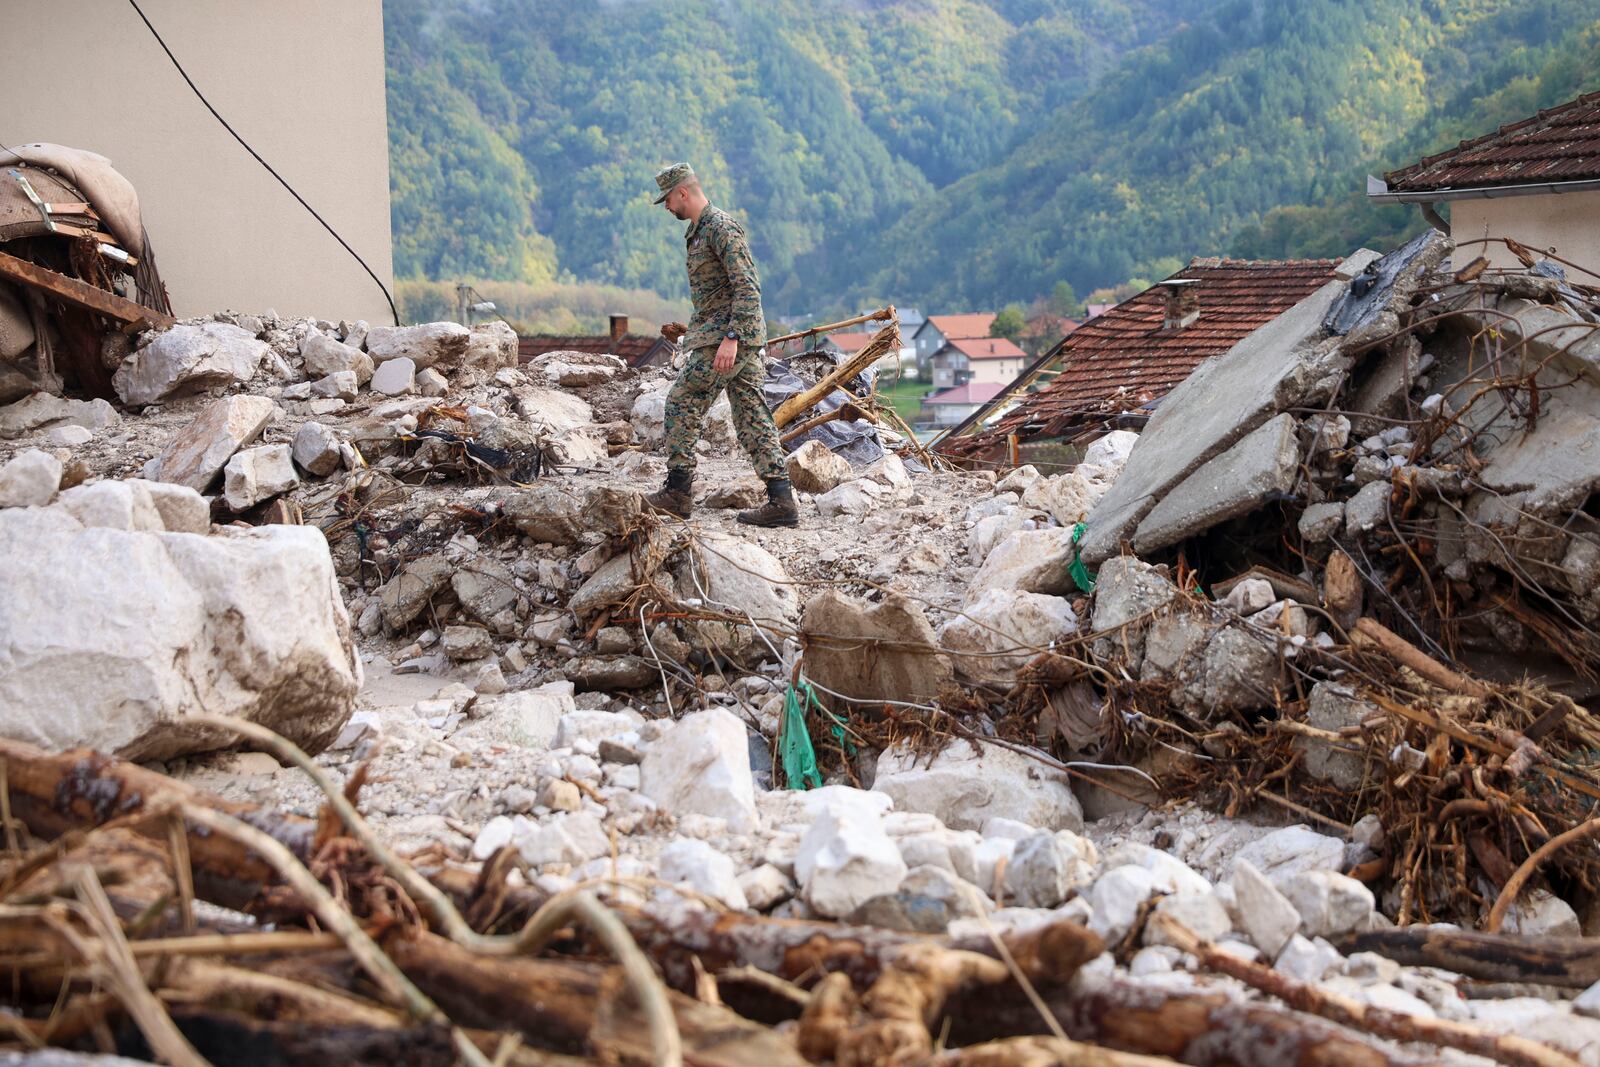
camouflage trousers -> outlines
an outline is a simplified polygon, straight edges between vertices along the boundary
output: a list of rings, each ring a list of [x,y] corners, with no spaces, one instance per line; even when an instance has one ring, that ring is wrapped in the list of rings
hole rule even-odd
[[[701,435],[706,414],[725,388],[729,398],[733,423],[739,444],[751,458],[758,475],[764,479],[785,478],[784,454],[771,414],[764,401],[762,387],[766,372],[761,349],[740,343],[734,367],[724,375],[712,369],[717,346],[699,347],[688,354],[684,368],[668,393],[665,408],[665,431],[668,469],[692,474],[696,466],[695,446]]]

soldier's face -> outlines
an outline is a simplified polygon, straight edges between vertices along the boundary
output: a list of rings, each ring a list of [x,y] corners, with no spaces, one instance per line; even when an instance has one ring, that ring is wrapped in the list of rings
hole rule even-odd
[[[664,207],[675,217],[680,220],[687,220],[688,214],[686,207],[687,193],[686,187],[680,186],[669,193],[663,203]]]

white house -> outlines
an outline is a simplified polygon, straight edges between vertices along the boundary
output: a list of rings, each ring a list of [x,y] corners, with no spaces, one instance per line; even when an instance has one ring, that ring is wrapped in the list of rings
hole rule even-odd
[[[949,389],[969,382],[1005,385],[1020,374],[1027,357],[1025,352],[1007,338],[952,339],[932,357],[932,384],[935,390]]]

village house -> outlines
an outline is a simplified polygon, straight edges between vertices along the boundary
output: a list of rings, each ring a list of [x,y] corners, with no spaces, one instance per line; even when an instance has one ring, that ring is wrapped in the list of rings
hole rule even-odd
[[[1022,349],[1007,338],[952,339],[933,355],[931,363],[931,381],[935,391],[953,388],[969,382],[1007,384],[1020,373],[1027,358]]]
[[[952,341],[989,337],[995,314],[986,312],[965,314],[928,316],[911,337],[918,372],[925,380],[930,378],[933,358]]]
[[[919,426],[931,429],[942,429],[957,425],[997,396],[1005,388],[1001,382],[969,382],[963,385],[937,392],[923,399]]]
[[[1067,438],[1094,424],[1106,424],[1123,413],[1147,411],[1209,357],[1223,353],[1254,330],[1282,314],[1335,276],[1338,260],[1249,261],[1196,258],[1175,275],[1082,323],[970,416],[940,446],[941,453],[973,458],[1003,451],[1011,434],[1026,442]]]
[[[1378,203],[1417,203],[1436,228],[1447,229],[1458,250],[1454,258],[1459,267],[1482,254],[1493,267],[1520,269],[1536,257],[1551,255],[1576,266],[1563,265],[1570,279],[1588,284],[1600,283],[1600,93],[1591,93],[1387,174],[1383,181],[1368,177],[1368,198]],[[1433,205],[1444,202],[1450,204],[1448,224],[1439,216]]]

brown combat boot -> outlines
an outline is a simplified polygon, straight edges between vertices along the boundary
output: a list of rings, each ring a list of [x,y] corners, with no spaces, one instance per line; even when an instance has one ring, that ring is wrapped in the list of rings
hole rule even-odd
[[[664,487],[660,491],[646,496],[645,501],[652,509],[670,514],[681,519],[689,519],[693,507],[692,474],[669,469]]]
[[[759,508],[740,512],[737,516],[738,523],[762,527],[796,527],[799,522],[799,515],[789,479],[779,478],[767,481],[769,501]]]

